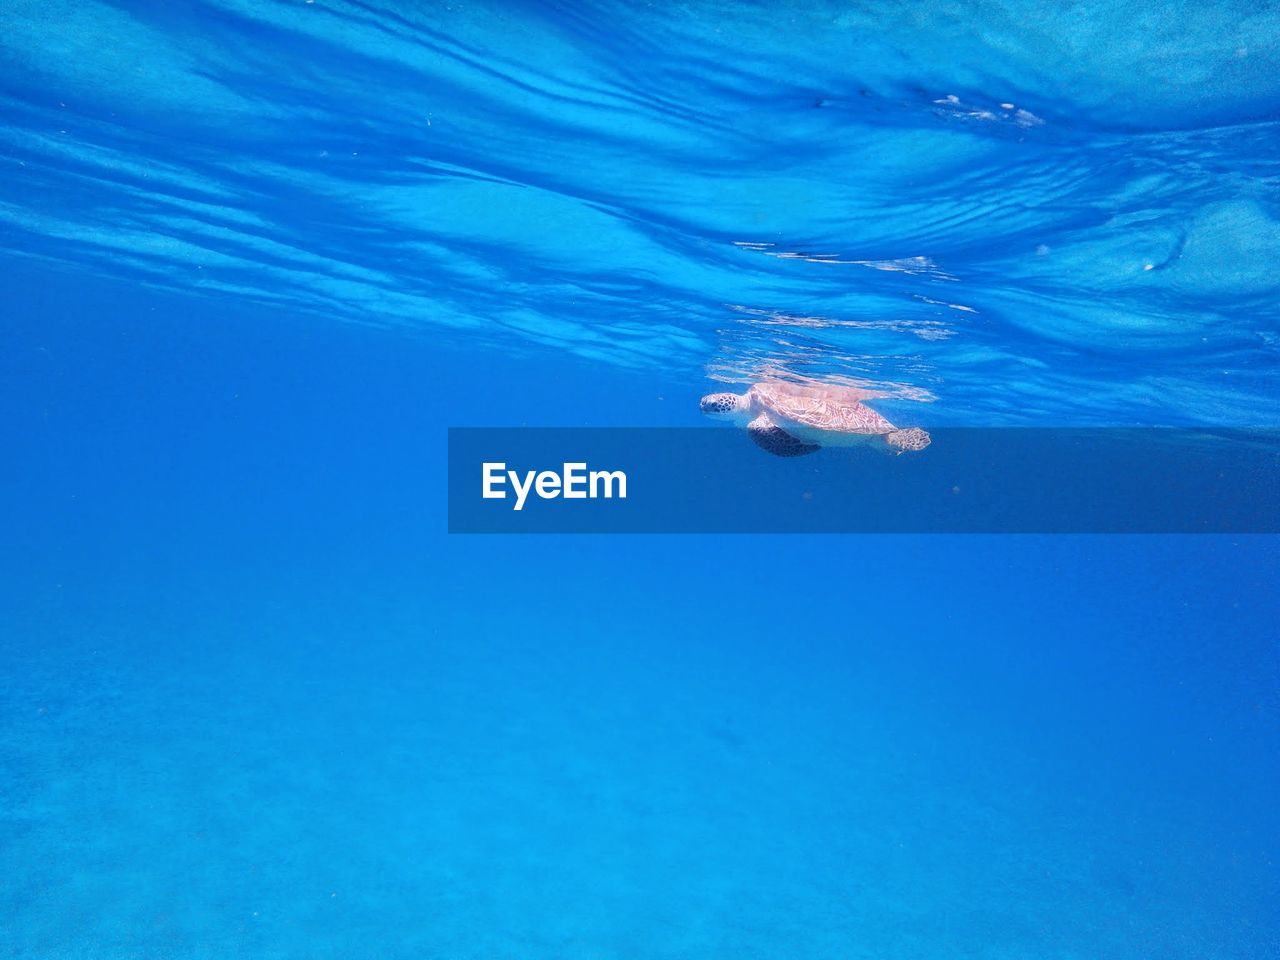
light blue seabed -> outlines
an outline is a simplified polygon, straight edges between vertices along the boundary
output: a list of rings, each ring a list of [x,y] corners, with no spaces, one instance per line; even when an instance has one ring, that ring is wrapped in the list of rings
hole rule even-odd
[[[692,426],[700,394],[776,374],[876,386],[895,419],[925,425],[1277,425],[1279,25],[1274,11],[1242,5],[838,4],[537,5],[306,3],[12,3],[0,9],[0,441],[0,957],[24,960],[222,958],[1094,960],[1269,958],[1280,954],[1280,669],[1280,556],[1275,537],[465,537],[445,535],[446,426]]]

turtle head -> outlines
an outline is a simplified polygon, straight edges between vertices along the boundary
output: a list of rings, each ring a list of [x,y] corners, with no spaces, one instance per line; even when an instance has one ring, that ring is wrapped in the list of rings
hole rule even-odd
[[[704,396],[699,403],[702,412],[717,419],[742,420],[750,415],[750,402],[746,396],[729,393],[715,393]]]

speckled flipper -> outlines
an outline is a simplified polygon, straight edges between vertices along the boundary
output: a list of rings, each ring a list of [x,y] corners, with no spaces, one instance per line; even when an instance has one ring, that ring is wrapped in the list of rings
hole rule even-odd
[[[883,437],[888,448],[899,454],[908,451],[921,451],[931,444],[931,437],[927,432],[920,428],[893,429]]]
[[[766,413],[762,413],[747,425],[748,434],[755,443],[763,449],[775,455],[784,457],[799,456],[815,452],[819,449],[818,445],[805,442],[784,431]]]

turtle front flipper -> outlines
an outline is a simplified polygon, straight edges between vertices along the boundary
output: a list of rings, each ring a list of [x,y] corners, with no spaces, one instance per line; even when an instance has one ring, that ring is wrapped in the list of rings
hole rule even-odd
[[[761,413],[747,425],[748,434],[754,442],[763,449],[775,455],[785,457],[799,456],[815,452],[819,449],[818,445],[803,441],[788,433],[780,427],[765,413]]]

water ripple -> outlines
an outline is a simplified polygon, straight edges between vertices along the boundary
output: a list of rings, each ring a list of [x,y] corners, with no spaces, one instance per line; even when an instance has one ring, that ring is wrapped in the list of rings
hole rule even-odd
[[[389,326],[479,348],[569,351],[603,362],[738,382],[767,374],[848,383],[927,403],[918,419],[941,423],[1275,423],[1280,325],[1280,121],[1280,13],[1232,3],[1142,14],[1091,4],[1029,22],[1013,4],[918,5],[907,15],[889,3],[795,5],[787,23],[761,5],[697,3],[655,10],[610,3],[539,8],[500,4],[194,2],[186,5],[11,0],[3,17],[0,230],[9,258],[32,258],[157,286],[246,299],[331,321]]]

